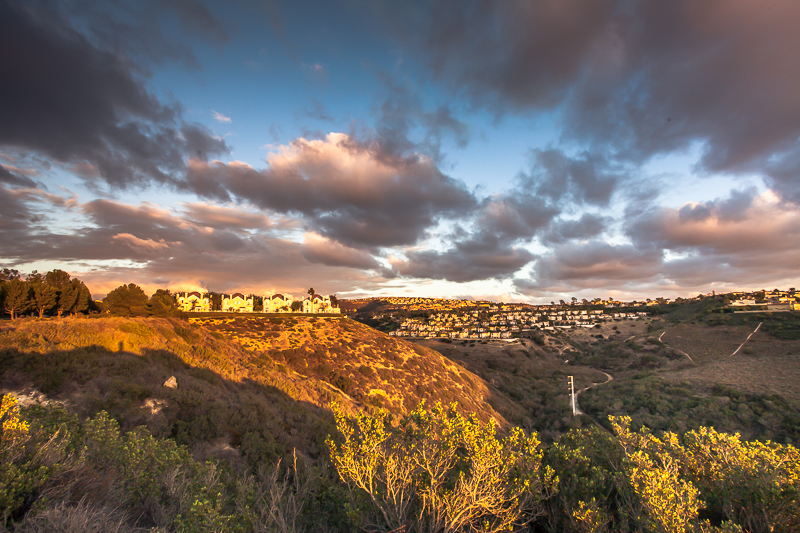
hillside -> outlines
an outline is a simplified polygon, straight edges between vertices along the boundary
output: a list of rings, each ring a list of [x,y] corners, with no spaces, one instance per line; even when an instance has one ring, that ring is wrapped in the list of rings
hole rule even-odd
[[[124,430],[143,424],[157,437],[174,437],[178,443],[189,445],[198,456],[227,455],[253,462],[281,457],[295,449],[309,456],[319,456],[324,438],[333,431],[333,418],[329,410],[331,402],[338,402],[348,413],[380,405],[397,412],[407,412],[424,399],[432,403],[458,401],[464,412],[476,412],[482,420],[506,421],[485,402],[490,392],[482,380],[433,351],[390,338],[370,328],[345,319],[296,318],[288,321],[247,318],[200,320],[206,327],[176,319],[138,318],[67,318],[39,320],[23,319],[0,324],[0,389],[31,401],[42,397],[62,402],[83,418],[104,410],[121,422]],[[163,386],[170,377],[176,377],[177,389]]]
[[[306,377],[328,383],[360,405],[386,408],[394,413],[406,413],[423,401],[448,403],[457,401],[462,412],[476,414],[481,421],[493,419],[505,425],[505,420],[488,404],[492,394],[486,384],[476,375],[431,349],[392,337],[344,317],[306,317],[298,316],[271,318],[236,316],[235,317],[191,318],[191,323],[205,328],[214,334],[237,342],[260,361],[268,360]]]
[[[575,332],[572,336],[574,342],[582,348],[575,362],[612,373],[615,382],[591,390],[581,397],[581,407],[597,420],[605,422],[610,414],[632,416],[635,425],[646,425],[654,429],[681,432],[701,426],[712,426],[721,431],[738,432],[748,439],[764,439],[795,444],[800,443],[800,398],[796,386],[800,373],[800,343],[795,334],[800,320],[794,313],[733,314],[713,312],[714,307],[707,303],[703,306],[678,307],[650,323],[646,329],[631,327],[634,322],[621,322],[588,332]],[[616,327],[623,335],[611,335],[610,327]],[[603,339],[592,338],[596,330]]]

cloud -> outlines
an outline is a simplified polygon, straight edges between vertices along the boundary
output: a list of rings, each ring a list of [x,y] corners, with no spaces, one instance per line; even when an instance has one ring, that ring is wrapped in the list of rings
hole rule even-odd
[[[128,233],[121,233],[113,236],[111,241],[122,243],[135,248],[141,248],[150,251],[154,251],[167,249],[171,246],[163,240],[155,241],[151,239],[142,239]]]
[[[267,169],[255,170],[249,165],[191,160],[185,186],[201,196],[227,201],[235,198],[275,212],[302,216],[309,229],[351,247],[383,247],[413,244],[442,217],[463,215],[476,205],[476,200],[461,182],[444,175],[431,160],[417,154],[401,157],[386,152],[375,143],[363,144],[346,134],[332,133],[320,140],[299,139],[267,155]]]
[[[586,151],[576,157],[569,157],[563,151],[555,149],[540,150],[535,149],[530,151],[531,169],[530,174],[524,175],[524,186],[536,190],[537,194],[558,202],[568,200],[575,204],[589,204],[607,207],[619,179],[612,166],[604,157]]]
[[[547,229],[542,235],[542,240],[546,242],[555,243],[562,243],[569,240],[582,240],[594,238],[600,235],[605,230],[610,220],[606,217],[590,213],[584,213],[578,220],[553,220]]]
[[[232,122],[231,118],[224,115],[213,110],[211,110],[212,116],[215,120],[221,123],[230,123]]]
[[[567,242],[553,246],[550,253],[537,257],[530,276],[517,278],[514,284],[524,294],[539,295],[556,292],[567,293],[582,290],[604,290],[651,291],[660,287],[685,293],[715,284],[728,284],[728,288],[751,287],[774,280],[797,280],[797,265],[800,260],[800,213],[796,205],[788,204],[770,191],[758,195],[752,190],[732,191],[729,197],[703,203],[688,203],[678,208],[652,207],[624,220],[627,235],[631,242],[626,244],[615,244],[596,239],[585,242]]]
[[[744,191],[733,191],[728,199],[720,199],[702,204],[689,203],[677,209],[661,208],[642,214],[629,222],[628,233],[634,242],[641,246],[650,245],[677,252],[698,251],[712,263],[717,255],[736,255],[741,257],[775,253],[791,250],[800,250],[800,211],[797,206],[783,203],[770,191],[756,197],[754,190]],[[769,263],[763,267],[768,269],[787,265]]]
[[[298,114],[302,117],[309,118],[315,120],[327,122],[333,122],[334,118],[327,109],[316,97],[312,97],[310,107],[303,110]]]
[[[600,0],[587,3],[580,0],[509,1],[499,2],[433,2],[417,9],[388,10],[388,22],[403,43],[411,43],[429,67],[433,77],[456,93],[468,96],[474,104],[494,110],[499,114],[558,110],[563,141],[589,146],[591,152],[638,163],[656,154],[666,154],[700,144],[702,152],[698,168],[712,172],[765,172],[770,185],[789,199],[800,199],[797,177],[800,166],[800,102],[795,95],[800,84],[800,63],[794,59],[800,46],[800,4],[791,0],[779,0],[766,6],[748,0],[676,1],[659,3]]]
[[[186,218],[199,226],[209,227],[219,229],[264,229],[273,227],[272,221],[264,214],[244,211],[241,207],[229,207],[200,203],[189,203],[183,205]]]
[[[387,94],[376,108],[375,140],[385,152],[400,155],[411,152],[422,153],[437,161],[442,160],[441,143],[446,134],[452,135],[457,145],[464,148],[469,140],[469,126],[458,118],[450,104],[439,104],[432,112],[426,107],[422,93],[404,81],[398,82],[385,72],[379,72],[379,78]],[[424,139],[415,141],[412,134],[417,127],[424,131]]]
[[[51,161],[72,165],[87,165],[96,170],[98,176],[113,186],[124,187],[143,184],[149,181],[171,182],[184,170],[186,157],[200,158],[227,152],[228,147],[200,125],[184,122],[179,107],[163,105],[145,89],[141,70],[123,50],[77,32],[59,9],[48,10],[35,4],[22,6],[14,2],[4,2],[0,7],[0,48],[8,52],[0,56],[0,69],[4,74],[4,83],[0,85],[0,111],[5,119],[0,124],[0,145],[13,150],[38,154]]]
[[[204,209],[195,204],[185,215],[146,204],[131,205],[109,200],[97,200],[74,206],[52,204],[64,221],[65,209],[70,209],[77,230],[62,233],[38,222],[35,213],[27,206],[32,200],[27,196],[9,193],[5,188],[0,188],[0,246],[5,264],[29,263],[38,261],[55,262],[87,282],[95,296],[100,296],[123,283],[138,283],[148,292],[154,292],[156,288],[198,286],[218,291],[242,290],[263,293],[278,290],[302,295],[311,283],[322,293],[331,293],[374,288],[384,282],[381,274],[364,274],[361,269],[374,267],[378,263],[362,252],[350,249],[318,236],[310,236],[305,243],[297,243],[274,236],[269,228],[217,229],[199,224],[188,214],[233,215],[215,205]]]
[[[22,187],[34,187],[37,185],[28,177],[19,172],[16,168],[9,165],[0,165],[0,183]]]
[[[309,262],[333,266],[339,266],[367,270],[379,269],[381,265],[367,252],[348,247],[317,234],[313,233],[306,233],[304,240],[303,255]]]

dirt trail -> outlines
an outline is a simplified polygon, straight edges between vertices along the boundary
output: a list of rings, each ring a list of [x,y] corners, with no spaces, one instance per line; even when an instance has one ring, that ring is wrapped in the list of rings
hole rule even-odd
[[[763,323],[764,322],[760,322],[753,332],[751,332],[748,336],[731,355],[732,356],[737,354],[747,341],[749,341],[752,336],[753,335],[757,332]]]
[[[585,413],[580,409],[578,401],[580,394],[592,388],[609,383],[611,381],[614,379],[611,375],[605,372],[597,370],[604,374],[607,378],[606,382],[595,383],[580,390],[575,393],[575,406],[576,414],[581,414],[585,415]]]
[[[669,347],[665,342],[664,345],[677,352],[686,356],[692,363],[696,364],[695,362],[689,354],[679,349],[673,347]],[[660,335],[658,339],[659,342],[663,342],[662,338],[666,332],[666,330],[660,334]]]

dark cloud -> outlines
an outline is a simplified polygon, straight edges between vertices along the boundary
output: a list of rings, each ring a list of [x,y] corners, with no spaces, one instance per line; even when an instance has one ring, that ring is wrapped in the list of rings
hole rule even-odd
[[[22,187],[36,187],[35,182],[26,176],[13,173],[2,165],[0,165],[0,183],[4,183],[10,185]]]
[[[247,216],[243,216],[238,228],[219,229],[197,224],[195,218],[216,219],[235,216],[220,206],[191,206],[188,216],[145,204],[135,206],[107,200],[98,200],[77,206],[52,200],[51,204],[62,210],[66,208],[74,210],[74,223],[82,226],[75,232],[59,233],[45,225],[28,205],[32,197],[25,199],[0,187],[0,245],[6,265],[36,261],[57,261],[89,283],[95,295],[101,295],[122,283],[138,283],[151,292],[160,287],[202,287],[218,291],[249,290],[260,292],[279,290],[304,295],[310,279],[316,279],[314,286],[322,293],[372,288],[383,281],[381,275],[365,275],[359,270],[378,266],[377,262],[361,251],[349,249],[322,237],[307,239],[306,243],[298,243],[275,237],[269,229],[252,229]],[[134,263],[135,267],[125,267],[125,262]]]
[[[362,144],[344,134],[330,134],[323,140],[299,139],[267,157],[268,168],[259,171],[243,163],[206,163],[195,160],[190,164],[186,186],[198,194],[227,201],[233,197],[280,213],[301,215],[310,229],[350,247],[383,247],[413,244],[442,217],[463,215],[476,205],[476,200],[463,184],[443,174],[432,161],[418,155],[399,157],[385,152],[376,144]]]
[[[0,111],[5,119],[0,124],[0,144],[18,150],[35,152],[59,162],[89,166],[100,178],[115,186],[125,187],[150,181],[171,182],[183,169],[188,155],[201,158],[228,151],[225,143],[212,137],[201,125],[184,123],[177,106],[164,106],[144,88],[143,79],[129,56],[113,53],[77,31],[64,19],[26,5],[7,1],[0,4],[0,48],[7,52],[0,55],[0,67],[5,81],[0,86]]]
[[[609,162],[603,157],[585,152],[578,157],[569,157],[560,150],[553,149],[543,150],[531,150],[531,172],[524,176],[524,186],[555,202],[570,201],[576,204],[589,204],[607,206],[619,178],[613,171]]]
[[[399,274],[404,276],[447,280],[461,282],[485,279],[509,277],[532,260],[535,256],[520,246],[531,241],[559,213],[559,209],[539,196],[519,190],[513,190],[507,193],[488,198],[482,202],[471,221],[472,231],[467,231],[460,227],[450,236],[451,248],[445,251],[427,250],[405,252],[406,260],[395,260],[392,265]]]
[[[322,264],[330,266],[337,266],[353,268],[365,270],[373,270],[380,269],[381,265],[367,252],[344,246],[340,243],[331,240],[316,234],[307,234],[305,240],[305,244],[303,248],[303,255],[309,262]]]
[[[485,242],[468,241],[464,242],[456,242],[453,248],[444,252],[432,250],[406,251],[407,261],[394,261],[392,265],[400,275],[408,277],[434,279],[441,279],[457,282],[463,282],[495,278],[505,278],[517,271],[533,259],[533,255],[525,249],[502,246],[498,243],[491,244]]]
[[[2,232],[0,235],[0,242],[5,241],[13,241],[21,238],[25,238],[25,233],[36,220],[35,215],[13,190],[9,190],[5,185],[0,184],[0,229]],[[2,257],[9,257],[4,251]],[[0,167],[0,176],[2,176],[2,167]]]
[[[748,0],[733,0],[650,2],[558,0],[535,1],[513,0],[500,2],[438,1],[416,10],[391,11],[392,27],[398,28],[401,41],[415,43],[437,79],[472,98],[474,103],[500,111],[557,109],[562,112],[564,140],[588,143],[593,152],[635,161],[689,147],[694,142],[704,143],[700,167],[709,171],[762,172],[767,165],[770,183],[790,199],[800,199],[800,100],[796,96],[800,81],[800,65],[796,52],[800,47],[800,4],[791,0],[779,0],[766,5]]]
[[[452,136],[458,146],[464,147],[469,142],[469,126],[458,118],[449,104],[438,105],[432,112],[427,108],[420,91],[406,83],[399,82],[384,72],[378,74],[387,94],[376,109],[375,142],[379,144],[382,151],[397,157],[412,152],[424,154],[439,162],[442,158],[441,147],[443,138],[448,135]],[[413,140],[417,127],[424,131],[424,137],[418,141]]]
[[[589,59],[591,49],[605,34],[614,10],[613,2],[602,0],[588,3],[577,0],[549,0],[533,2],[511,0],[499,3],[438,1],[431,4],[429,12],[417,12],[413,18],[401,17],[392,12],[395,27],[406,21],[403,38],[413,37],[426,54],[435,76],[465,91],[477,102],[504,109],[510,104],[516,106],[550,107],[560,102]]]
[[[661,251],[652,249],[639,249],[631,245],[614,245],[601,241],[595,240],[588,243],[577,243],[573,242],[554,246],[551,253],[538,258],[529,278],[518,278],[513,281],[519,291],[525,294],[540,296],[549,293],[568,293],[583,289],[617,289],[622,290],[639,287],[646,284],[654,284],[661,280]]]
[[[561,243],[571,240],[582,240],[594,238],[601,234],[605,229],[609,221],[607,217],[589,213],[584,213],[578,220],[554,220],[543,234],[542,241],[553,243]]]

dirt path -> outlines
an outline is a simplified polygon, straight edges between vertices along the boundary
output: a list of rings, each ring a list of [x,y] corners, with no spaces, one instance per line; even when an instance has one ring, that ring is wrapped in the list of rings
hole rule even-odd
[[[575,408],[576,414],[580,414],[588,416],[580,409],[578,401],[580,394],[592,388],[609,383],[615,379],[611,375],[605,372],[597,370],[604,374],[607,378],[606,382],[595,383],[580,390],[575,393]]]
[[[748,336],[731,355],[732,356],[737,354],[747,341],[749,341],[752,336],[753,335],[758,331],[761,326],[763,322],[760,322],[753,332],[751,332]]]
[[[683,351],[673,347],[667,346],[665,342],[664,345],[677,352],[686,356],[692,363],[696,364],[695,362],[689,354]],[[666,332],[666,330],[660,334],[660,335],[658,339],[659,342],[663,342],[662,338]]]

